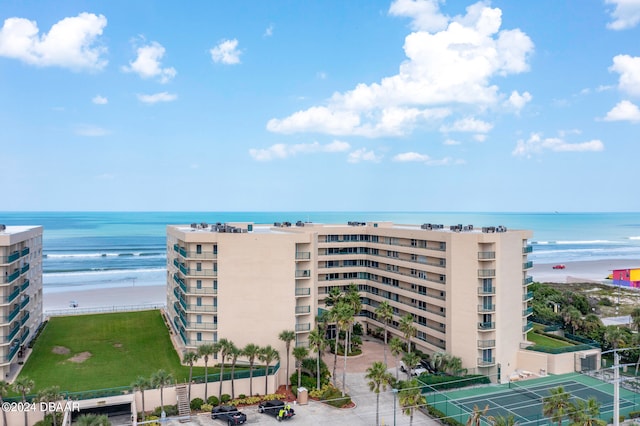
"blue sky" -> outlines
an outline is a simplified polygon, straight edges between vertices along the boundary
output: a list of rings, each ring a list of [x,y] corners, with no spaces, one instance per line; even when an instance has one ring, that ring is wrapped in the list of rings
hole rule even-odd
[[[638,191],[640,100],[640,0],[439,1],[435,0],[196,1],[187,3],[156,1],[48,1],[2,0],[0,8],[0,172],[4,187],[0,210],[166,210],[253,211],[272,210],[509,211],[640,211]]]

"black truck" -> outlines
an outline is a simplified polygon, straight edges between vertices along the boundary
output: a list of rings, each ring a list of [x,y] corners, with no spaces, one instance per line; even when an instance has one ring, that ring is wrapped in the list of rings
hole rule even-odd
[[[258,406],[258,411],[261,413],[266,413],[275,416],[278,421],[287,420],[291,419],[295,414],[294,410],[289,404],[279,400],[270,400],[261,402]]]
[[[211,409],[211,418],[214,419],[226,420],[229,426],[234,425],[240,425],[245,423],[247,419],[246,415],[233,406],[218,406]]]

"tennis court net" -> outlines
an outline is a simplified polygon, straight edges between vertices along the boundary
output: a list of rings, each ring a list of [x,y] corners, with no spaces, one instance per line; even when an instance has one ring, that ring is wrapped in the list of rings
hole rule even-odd
[[[510,382],[509,384],[509,388],[516,392],[529,398],[535,400],[542,402],[544,398],[545,397],[523,386],[519,385],[514,382]]]

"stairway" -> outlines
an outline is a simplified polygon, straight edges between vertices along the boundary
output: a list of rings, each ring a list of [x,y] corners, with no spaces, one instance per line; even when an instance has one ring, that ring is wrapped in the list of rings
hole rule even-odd
[[[177,402],[178,412],[180,419],[181,423],[189,422],[191,413],[190,412],[190,402],[188,396],[188,392],[186,384],[182,384],[180,385],[176,385],[175,389],[177,398]]]

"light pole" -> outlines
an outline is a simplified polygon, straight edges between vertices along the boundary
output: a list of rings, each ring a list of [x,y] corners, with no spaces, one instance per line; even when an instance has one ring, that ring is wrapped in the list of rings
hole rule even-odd
[[[393,422],[394,426],[396,426],[396,397],[399,389],[393,388],[392,391],[394,399],[394,409]]]

